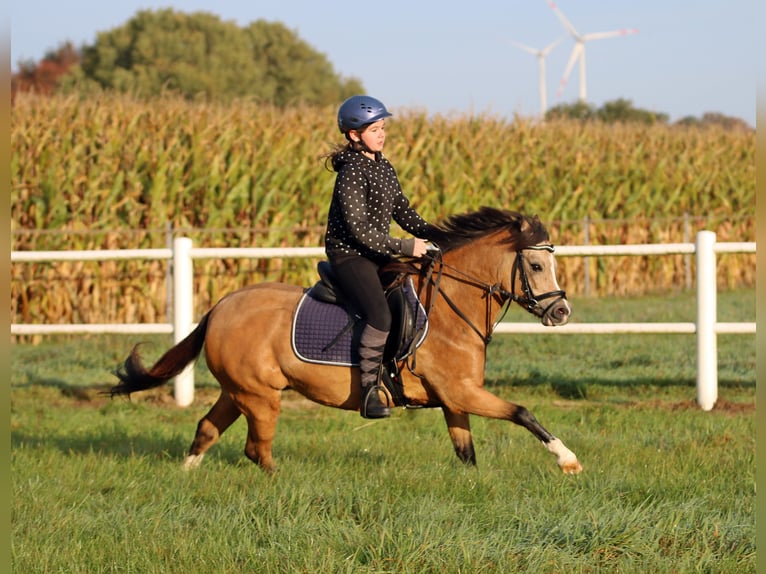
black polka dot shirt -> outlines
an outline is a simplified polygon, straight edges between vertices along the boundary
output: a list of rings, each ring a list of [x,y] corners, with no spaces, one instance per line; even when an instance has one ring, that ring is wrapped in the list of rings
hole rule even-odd
[[[427,232],[430,226],[410,205],[401,188],[395,169],[388,160],[381,156],[378,161],[372,160],[359,152],[344,149],[340,154],[336,163],[337,173],[333,195],[329,210],[325,242],[326,253],[331,260],[337,261],[349,256],[360,255],[381,263],[389,260],[395,255],[412,255],[415,240],[390,237],[390,226],[392,219],[403,229],[416,237],[427,238]]]

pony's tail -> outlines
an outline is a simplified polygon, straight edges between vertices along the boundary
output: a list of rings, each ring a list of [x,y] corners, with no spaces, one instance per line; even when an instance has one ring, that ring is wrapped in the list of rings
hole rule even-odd
[[[186,338],[170,349],[148,370],[143,366],[138,351],[139,345],[135,346],[121,367],[114,372],[121,382],[105,393],[113,397],[117,395],[129,395],[135,392],[151,389],[162,385],[182,372],[186,366],[198,357],[204,344],[209,316],[210,312],[201,319],[198,325]]]

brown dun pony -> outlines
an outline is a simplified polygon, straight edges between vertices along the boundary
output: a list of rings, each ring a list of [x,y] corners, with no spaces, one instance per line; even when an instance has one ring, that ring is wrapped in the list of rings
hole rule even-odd
[[[408,406],[441,407],[457,457],[466,464],[477,464],[468,417],[472,415],[508,420],[527,428],[555,456],[562,472],[574,474],[583,470],[575,454],[544,428],[526,408],[499,398],[483,388],[486,350],[494,324],[505,305],[514,300],[539,318],[546,327],[567,324],[571,311],[564,292],[557,286],[555,258],[548,234],[538,218],[485,207],[475,212],[453,216],[440,225],[431,239],[442,250],[431,266],[427,257],[408,266],[420,301],[430,310],[428,335],[417,350],[415,365],[400,365],[403,388]],[[283,389],[292,389],[318,404],[354,411],[360,408],[359,368],[306,363],[296,356],[291,345],[291,319],[305,288],[279,283],[263,283],[229,293],[203,316],[194,330],[147,369],[142,365],[136,346],[116,374],[121,382],[111,389],[111,395],[123,395],[160,386],[178,374],[205,349],[207,365],[221,386],[221,396],[200,422],[183,467],[197,467],[208,450],[237,418],[244,414],[248,425],[245,455],[267,472],[275,469],[272,448]],[[434,274],[421,271],[430,266]]]

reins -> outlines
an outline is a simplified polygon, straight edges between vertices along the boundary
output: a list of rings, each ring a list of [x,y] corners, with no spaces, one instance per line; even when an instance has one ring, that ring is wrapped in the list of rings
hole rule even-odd
[[[449,306],[482,340],[486,346],[491,340],[491,333],[496,325],[491,325],[491,297],[500,294],[501,303],[505,307],[498,322],[505,316],[510,304],[512,294],[500,288],[499,284],[488,284],[444,262],[442,258],[442,252],[437,248],[434,255],[426,253],[425,257],[429,259],[429,264],[421,269],[420,274],[425,280],[427,285],[432,285],[433,289],[428,294],[428,300],[426,308],[426,324],[438,295],[442,296]],[[486,334],[482,333],[445,292],[440,289],[445,267],[467,279],[474,285],[484,290],[487,298],[486,313]],[[409,371],[419,379],[423,378],[416,370],[416,358],[417,348],[414,342],[417,338],[413,339],[413,346],[405,363]],[[434,279],[435,268],[438,262],[439,266]]]
[[[433,254],[427,253],[424,257],[429,260],[428,264],[420,269],[420,275],[433,289],[427,294],[428,300],[425,310],[427,320],[430,315],[438,295],[440,295],[456,315],[468,325],[481,339],[486,347],[491,341],[494,329],[504,318],[512,302],[516,302],[532,314],[538,309],[541,318],[555,302],[567,296],[564,290],[551,291],[537,296],[532,291],[523,262],[523,251],[528,249],[554,251],[553,245],[536,245],[517,250],[512,270],[511,281],[512,290],[514,289],[517,272],[521,280],[523,295],[516,295],[514,291],[508,291],[502,288],[499,283],[490,284],[443,261],[442,252],[437,248]],[[455,274],[446,276],[474,286],[482,290],[486,299],[485,316],[485,329],[484,334],[447,294],[440,288],[445,268]],[[415,377],[422,378],[416,371],[416,337],[413,341],[413,347],[406,361],[407,368]],[[492,321],[492,300],[497,297],[501,306],[501,313],[496,321]],[[543,309],[539,302],[551,298],[556,299]]]
[[[429,283],[434,287],[427,313],[431,311],[437,295],[441,295],[450,308],[480,337],[486,346],[492,339],[491,333],[498,322],[505,316],[511,300],[511,293],[501,288],[499,284],[489,284],[442,261],[441,252],[436,256],[429,256],[432,261],[428,267],[433,268],[438,262],[439,266],[437,279],[433,281],[432,274],[428,279]],[[462,276],[463,280],[452,275],[451,277],[479,288],[483,291],[486,298],[485,329],[484,333],[474,324],[448,295],[440,288],[440,284],[444,269],[448,269],[458,275]],[[499,320],[493,324],[492,320],[491,299],[499,295],[500,303],[504,306],[504,310]]]

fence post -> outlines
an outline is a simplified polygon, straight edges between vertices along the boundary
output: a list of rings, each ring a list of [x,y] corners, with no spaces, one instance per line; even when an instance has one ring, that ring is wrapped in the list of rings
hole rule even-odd
[[[172,264],[169,264],[166,269],[166,309],[165,313],[167,322],[171,323],[172,319],[173,291],[173,279]],[[173,250],[173,231],[171,222],[166,222],[165,235],[165,240],[166,248]]]
[[[173,310],[173,327],[174,343],[178,343],[186,337],[192,330],[193,318],[193,265],[190,253],[192,246],[192,239],[183,237],[176,237],[173,243],[173,291],[174,295]],[[188,406],[193,402],[194,394],[194,363],[192,363],[174,379],[174,394],[177,405],[184,407]]]
[[[716,240],[716,233],[709,231],[700,231],[697,235],[696,245],[697,281],[697,320],[696,325],[697,347],[697,402],[703,410],[708,411],[713,408],[718,398],[717,345],[716,325],[717,319],[717,291],[716,258],[714,248]]]
[[[692,286],[691,267],[691,255],[687,253],[684,257],[684,273],[686,289],[691,290]],[[685,211],[683,221],[683,242],[688,244],[691,240],[691,226],[688,212]]]
[[[586,256],[583,257],[584,277],[584,296],[589,297],[591,292],[590,285],[590,258]],[[590,245],[589,230],[590,232],[590,220],[588,215],[585,215],[583,221],[583,229],[584,245]]]

